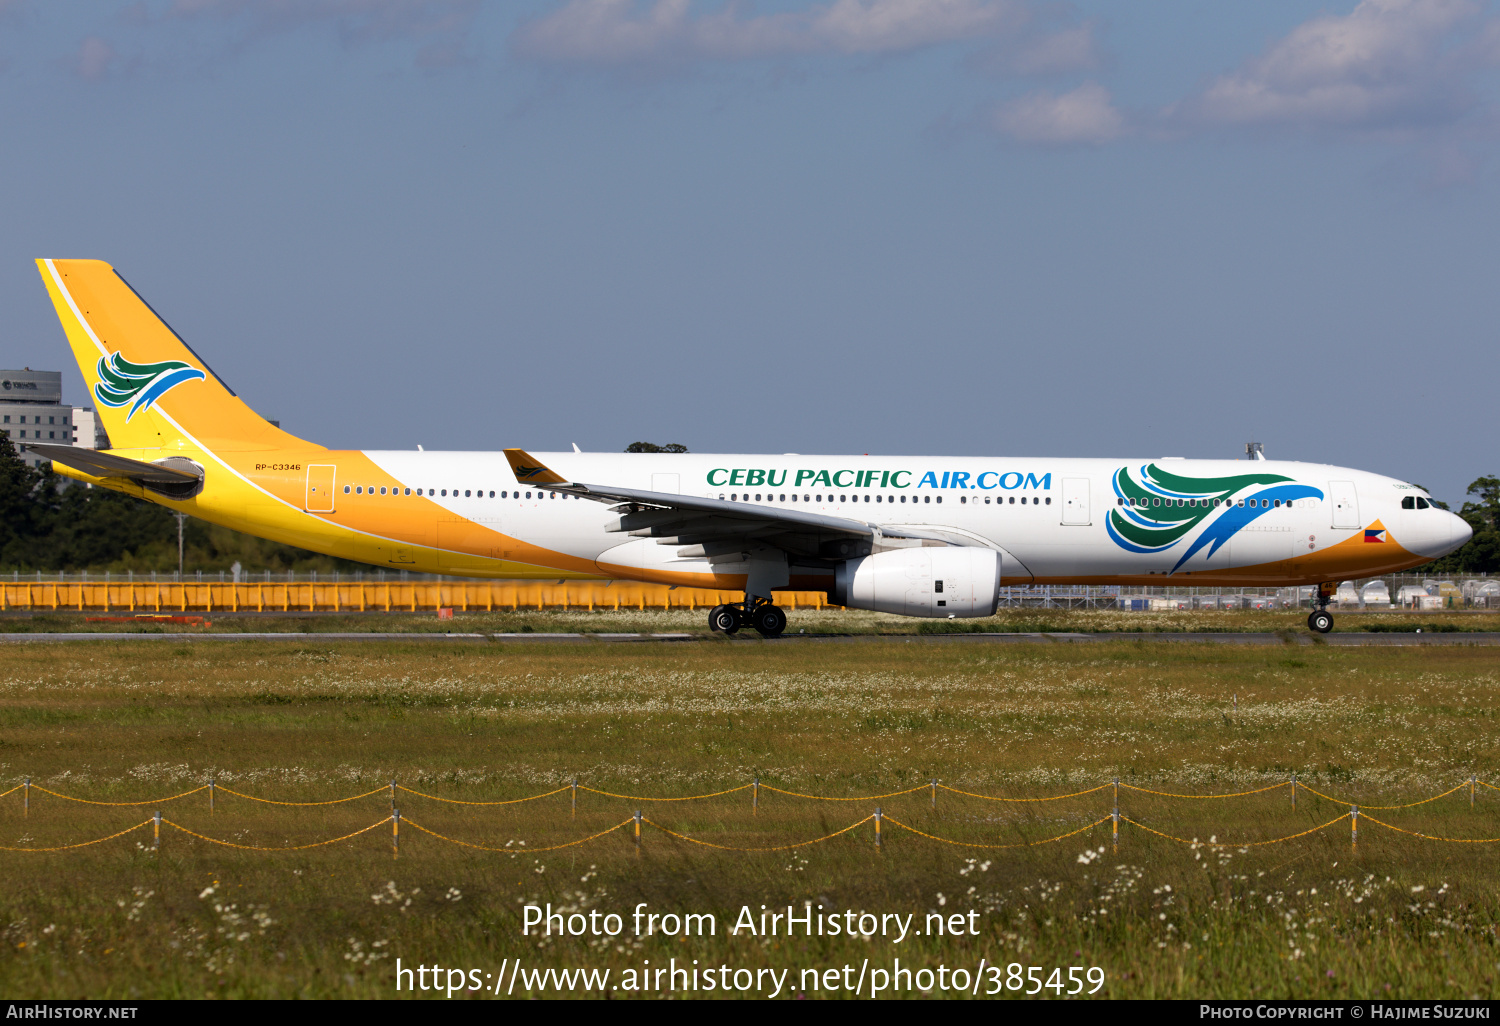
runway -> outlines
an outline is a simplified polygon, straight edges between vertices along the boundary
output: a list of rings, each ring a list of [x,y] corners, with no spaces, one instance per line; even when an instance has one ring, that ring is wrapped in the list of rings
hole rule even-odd
[[[854,643],[882,641],[927,644],[1080,644],[1114,642],[1219,644],[1224,645],[1287,645],[1349,647],[1500,646],[1500,632],[1402,633],[1332,633],[1327,635],[1264,633],[1144,633],[999,633],[884,635],[789,634],[775,639],[764,639],[750,631],[728,638],[692,633],[461,633],[291,632],[197,633],[105,632],[39,633],[0,633],[0,643],[117,642],[230,642],[237,641],[307,643],[343,642],[380,643],[592,643],[699,642],[738,644]]]

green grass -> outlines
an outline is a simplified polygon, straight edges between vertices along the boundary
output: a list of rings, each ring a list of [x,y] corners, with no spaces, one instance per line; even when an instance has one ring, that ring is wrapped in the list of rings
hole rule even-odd
[[[1123,825],[1117,853],[1107,823],[1058,843],[994,850],[939,844],[887,823],[878,853],[871,823],[825,843],[788,852],[741,853],[696,846],[647,827],[638,855],[627,828],[584,846],[532,853],[619,824],[638,808],[664,827],[718,844],[753,848],[821,837],[874,811],[927,833],[973,844],[1021,844],[1072,831],[1109,813],[1111,790],[1045,803],[997,803],[924,789],[898,798],[822,803],[763,791],[754,814],[748,790],[695,802],[650,804],[581,793],[575,819],[565,793],[518,806],[448,806],[403,793],[401,858],[392,859],[388,824],[335,846],[280,854],[218,847],[165,827],[160,851],[150,851],[150,829],[77,852],[2,853],[0,985],[14,997],[393,996],[395,959],[491,972],[518,956],[528,966],[640,969],[644,960],[792,970],[788,987],[800,993],[802,968],[975,965],[1101,966],[1107,996],[1496,996],[1495,846],[1429,842],[1364,822],[1354,851],[1347,824],[1267,847],[1195,848]],[[1186,801],[1122,788],[1123,814],[1176,837],[1238,844],[1295,834],[1346,813],[1348,803],[1391,805],[1440,793],[1472,774],[1500,785],[1494,742],[1496,662],[1486,649],[1225,648],[1128,642],[1109,646],[911,644],[898,638],[855,645],[362,644],[308,640],[191,645],[41,644],[9,647],[0,681],[0,777],[100,801],[144,800],[198,786],[212,773],[225,788],[288,801],[329,800],[399,782],[432,794],[485,802],[540,793],[573,778],[600,790],[668,798],[761,782],[788,790],[851,798],[940,782],[990,796],[1045,797],[1109,782],[1194,794],[1250,790],[1298,777],[1338,802],[1280,789],[1237,799]],[[281,846],[340,836],[389,816],[384,794],[341,805],[294,809],[202,794],[159,806],[170,821],[237,844]],[[725,936],[740,910],[804,904],[905,915],[978,911],[979,936],[878,939]],[[26,817],[17,793],[0,800],[0,845],[73,844],[141,822],[154,810],[77,805],[35,792]],[[1416,808],[1368,813],[1402,828],[1453,837],[1500,837],[1500,793],[1481,788],[1473,810],[1466,791]],[[617,939],[521,937],[523,904],[624,914],[627,931]],[[628,914],[641,901],[653,912],[715,912],[715,938],[631,937]],[[471,851],[419,833],[414,824],[506,852]]]
[[[0,615],[0,632],[35,633],[59,632],[226,633],[261,632],[541,633],[686,632],[708,637],[707,610],[645,610],[637,611],[534,610],[456,612],[454,620],[438,620],[434,613],[332,613],[273,615],[189,612],[210,620],[210,627],[168,623],[89,622],[102,614],[70,612]],[[1033,633],[1293,632],[1307,634],[1307,610],[1214,610],[1139,612],[1027,608],[1002,610],[994,617],[957,620],[927,620],[856,610],[789,610],[788,634],[899,635],[1000,632]],[[1336,632],[1475,632],[1500,630],[1500,612],[1464,611],[1418,613],[1398,611],[1335,612]]]

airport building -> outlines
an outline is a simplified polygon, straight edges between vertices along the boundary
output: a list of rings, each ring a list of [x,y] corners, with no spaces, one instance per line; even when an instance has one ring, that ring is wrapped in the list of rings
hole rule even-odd
[[[75,445],[90,448],[99,448],[97,437],[98,427],[92,408],[75,408],[62,402],[61,371],[35,371],[27,368],[20,370],[0,370],[0,430],[17,446],[21,459],[32,467],[49,461],[21,448],[30,442]]]

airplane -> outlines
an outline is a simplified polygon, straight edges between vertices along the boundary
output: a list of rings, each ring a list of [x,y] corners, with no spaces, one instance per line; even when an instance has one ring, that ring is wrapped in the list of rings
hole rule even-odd
[[[26,448],[52,460],[56,472],[261,537],[387,568],[479,578],[624,579],[735,591],[744,599],[711,610],[710,629],[730,635],[746,627],[773,638],[788,626],[775,594],[787,590],[824,590],[834,605],[918,617],[964,618],[994,615],[1002,585],[1318,586],[1308,628],[1324,634],[1334,625],[1327,608],[1339,580],[1398,572],[1447,554],[1470,540],[1471,528],[1412,483],[1344,467],[1263,459],[1237,460],[586,453],[462,452],[332,450],[298,438],[257,415],[110,265],[101,261],[44,259],[37,264],[111,444],[104,451],[31,442]]]

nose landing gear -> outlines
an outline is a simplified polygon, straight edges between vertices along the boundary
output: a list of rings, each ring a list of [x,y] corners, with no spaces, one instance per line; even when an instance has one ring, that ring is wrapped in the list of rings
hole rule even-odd
[[[1324,634],[1331,632],[1334,623],[1332,615],[1327,611],[1327,607],[1336,592],[1336,582],[1323,582],[1319,586],[1316,602],[1317,608],[1309,615],[1307,622],[1309,629],[1317,633]]]
[[[746,603],[733,603],[716,606],[709,612],[709,626],[712,631],[728,635],[732,635],[745,626],[751,627],[764,637],[773,638],[782,635],[787,625],[786,613],[767,599],[747,596]]]

